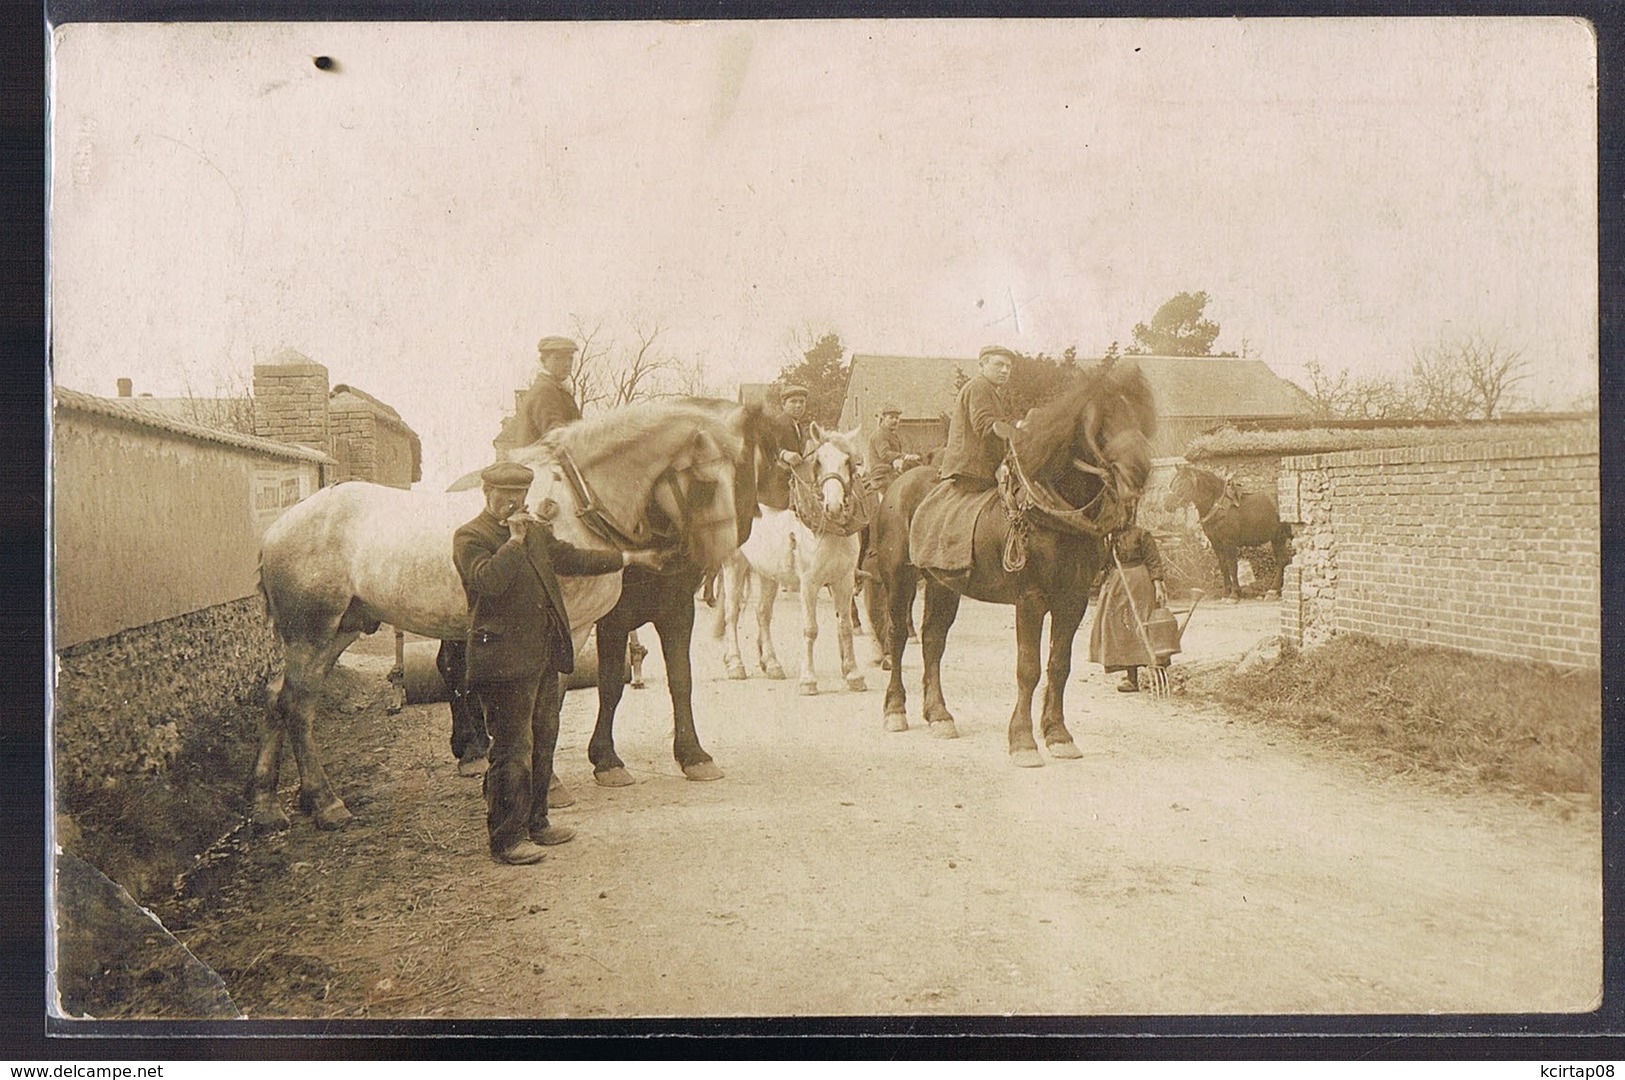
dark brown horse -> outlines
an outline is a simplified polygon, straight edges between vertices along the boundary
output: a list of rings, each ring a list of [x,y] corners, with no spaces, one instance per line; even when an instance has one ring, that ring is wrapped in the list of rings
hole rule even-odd
[[[1064,722],[1063,695],[1071,667],[1073,641],[1087,604],[1090,584],[1104,563],[1103,533],[1123,522],[1125,505],[1140,493],[1150,469],[1149,437],[1155,430],[1155,415],[1150,387],[1134,365],[1123,363],[1105,371],[1086,372],[1057,399],[1032,411],[1016,434],[1013,456],[1029,479],[1053,492],[1065,506],[1087,509],[1067,528],[1048,517],[1027,513],[1025,565],[1014,571],[1005,568],[1005,548],[1013,526],[997,503],[962,526],[972,530],[973,566],[968,576],[925,572],[924,614],[919,632],[924,656],[924,715],[934,736],[957,737],[957,726],[943,699],[939,670],[961,595],[987,602],[1014,605],[1017,610],[1016,702],[1009,721],[1008,744],[1012,762],[1025,768],[1042,765],[1033,730],[1032,705],[1040,674],[1040,646],[1045,614],[1050,615],[1050,645],[1041,718],[1042,735],[1052,756],[1073,759],[1082,756]],[[905,473],[889,489],[875,522],[873,567],[889,601],[887,637],[891,671],[883,708],[888,731],[907,729],[902,660],[907,640],[908,610],[922,573],[909,559],[909,528],[917,509],[937,481],[937,468],[924,464]]]
[[[1271,547],[1274,559],[1274,574],[1267,595],[1279,597],[1291,534],[1290,526],[1280,522],[1276,500],[1272,495],[1241,492],[1223,477],[1211,471],[1187,464],[1178,466],[1163,508],[1172,511],[1186,504],[1193,505],[1198,512],[1203,530],[1217,557],[1224,580],[1227,598],[1240,599],[1238,560],[1240,548],[1267,544]]]

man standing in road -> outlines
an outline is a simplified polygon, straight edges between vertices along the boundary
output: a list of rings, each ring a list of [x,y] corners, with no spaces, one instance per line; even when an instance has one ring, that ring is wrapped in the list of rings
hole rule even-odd
[[[632,564],[657,569],[662,561],[653,552],[604,552],[577,548],[555,537],[547,521],[524,512],[524,501],[534,476],[529,467],[504,461],[481,472],[486,507],[453,535],[453,558],[465,589],[471,615],[467,654],[467,685],[485,714],[491,740],[485,790],[490,851],[498,862],[529,865],[544,858],[543,846],[564,843],[575,835],[571,828],[548,824],[547,791],[552,777],[562,692],[560,675],[574,669],[574,649],[568,616],[555,574],[591,576],[615,573]]]

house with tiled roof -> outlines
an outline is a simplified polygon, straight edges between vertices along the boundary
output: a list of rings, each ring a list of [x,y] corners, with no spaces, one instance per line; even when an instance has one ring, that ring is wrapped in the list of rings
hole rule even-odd
[[[1258,360],[1228,357],[1183,357],[1129,356],[1119,362],[1137,364],[1151,385],[1159,413],[1159,430],[1153,444],[1154,457],[1177,457],[1193,437],[1220,424],[1308,415],[1313,406],[1305,393]],[[909,449],[919,453],[946,442],[946,420],[955,402],[957,373],[974,374],[978,365],[974,358],[911,357],[853,354],[840,424],[843,431],[860,425],[866,437],[878,424],[878,410],[889,402],[901,410],[900,434]]]

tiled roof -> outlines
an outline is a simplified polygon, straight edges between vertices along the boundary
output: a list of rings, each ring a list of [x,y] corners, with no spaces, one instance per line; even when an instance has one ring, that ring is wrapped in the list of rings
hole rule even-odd
[[[198,424],[141,406],[139,398],[104,398],[55,386],[53,390],[54,405],[57,410],[67,409],[116,419],[147,428],[185,436],[196,440],[250,450],[269,455],[327,463],[333,463],[329,456],[316,450]]]
[[[1251,418],[1300,415],[1309,411],[1310,404],[1304,393],[1274,373],[1262,361],[1238,358],[1129,356],[1121,362],[1138,364],[1153,388],[1159,415],[1166,418]],[[978,367],[975,358],[903,357],[856,354],[851,359],[849,381],[840,424],[843,429],[861,424],[872,429],[878,409],[889,402],[899,406],[905,419],[934,418],[951,411],[956,395],[954,384],[957,369],[973,375]]]

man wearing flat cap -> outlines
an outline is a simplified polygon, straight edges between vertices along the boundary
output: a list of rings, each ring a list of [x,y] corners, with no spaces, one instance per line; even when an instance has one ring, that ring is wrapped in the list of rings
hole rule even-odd
[[[580,409],[566,383],[571,374],[577,346],[572,339],[560,336],[547,336],[538,341],[538,360],[542,369],[523,399],[518,410],[517,446],[527,446],[537,441],[553,428],[581,419]]]
[[[782,412],[767,421],[767,433],[763,441],[763,448],[772,459],[762,476],[758,476],[758,499],[762,506],[780,510],[789,508],[789,470],[800,464],[812,441],[811,420],[807,417],[808,391],[804,386],[790,384],[783,387],[780,393]]]
[[[485,787],[490,852],[499,863],[531,864],[544,858],[543,846],[567,842],[575,831],[548,823],[547,791],[552,777],[562,691],[559,675],[574,670],[574,653],[569,618],[555,575],[594,576],[618,572],[630,564],[658,569],[660,558],[652,552],[604,552],[578,548],[555,537],[548,522],[525,511],[525,500],[534,475],[527,466],[503,461],[480,473],[486,507],[453,535],[453,559],[464,586],[471,616],[467,648],[467,686],[484,712],[491,739]]]
[[[888,403],[879,410],[880,425],[869,440],[867,458],[870,483],[881,496],[896,477],[903,471],[920,462],[919,455],[905,452],[901,438],[898,434],[901,412],[895,404]]]
[[[1003,460],[1008,442],[1014,434],[1017,417],[1008,403],[1003,390],[1010,377],[1015,353],[1001,346],[991,345],[982,349],[979,356],[979,372],[960,389],[949,423],[948,439],[939,468],[939,476],[970,490],[986,489],[996,484],[995,471]]]

